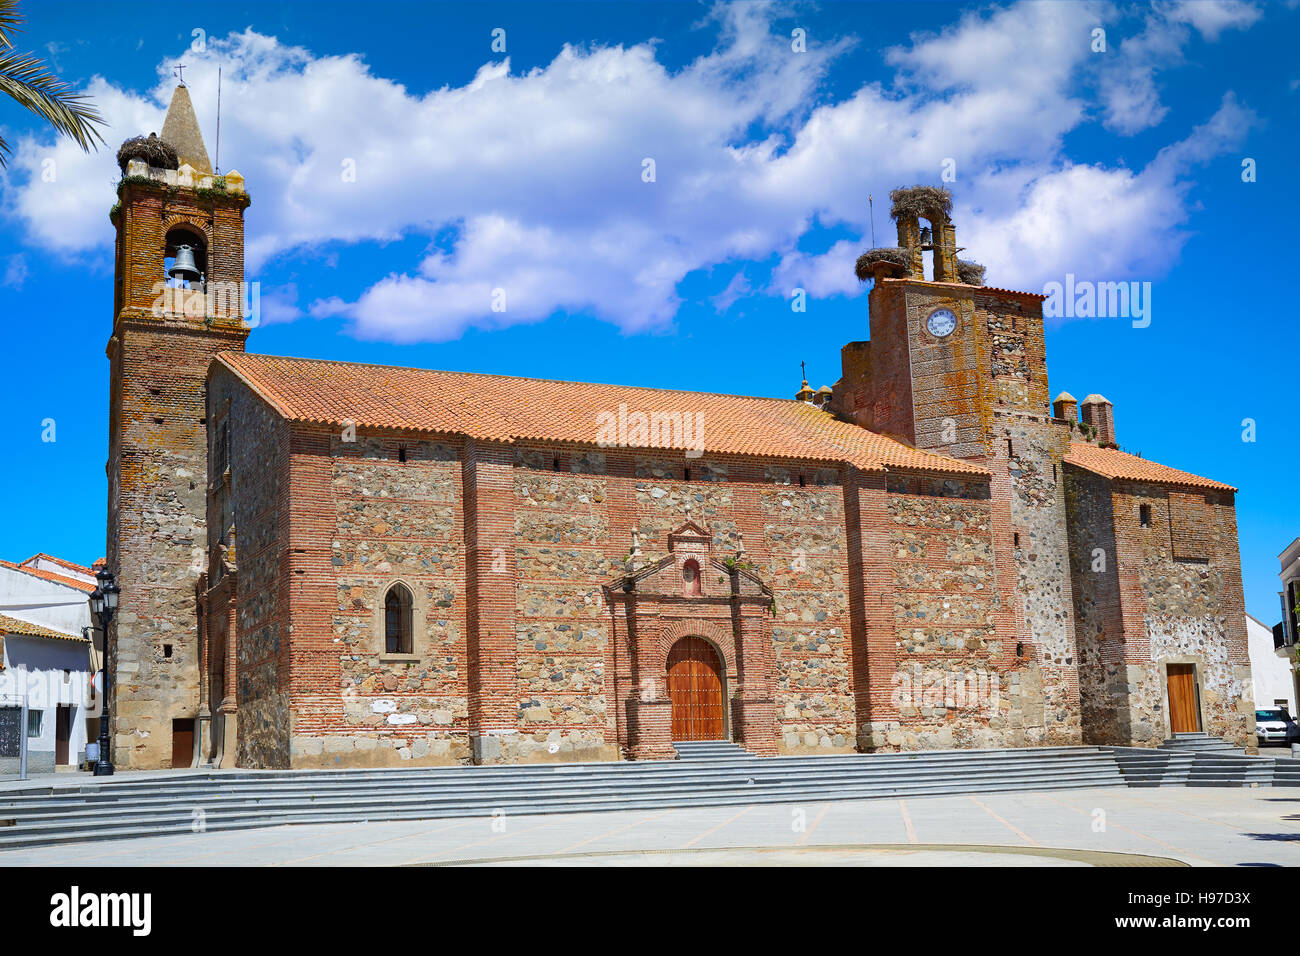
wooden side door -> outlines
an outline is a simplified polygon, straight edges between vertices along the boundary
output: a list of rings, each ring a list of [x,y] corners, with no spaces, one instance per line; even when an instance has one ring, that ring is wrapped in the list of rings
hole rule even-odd
[[[194,719],[173,719],[172,748],[172,768],[189,768],[193,762],[194,732]]]
[[[71,726],[71,707],[59,704],[56,708],[56,747],[55,762],[57,766],[66,766],[69,762],[69,749]]]
[[[701,638],[687,637],[678,641],[670,651],[667,663],[668,690],[671,703],[672,740],[676,741],[719,740],[725,738],[725,724],[721,670],[717,654],[709,643]]]
[[[1201,729],[1198,713],[1194,664],[1169,664],[1167,668],[1168,693],[1171,729],[1172,733],[1188,733],[1197,732]]]

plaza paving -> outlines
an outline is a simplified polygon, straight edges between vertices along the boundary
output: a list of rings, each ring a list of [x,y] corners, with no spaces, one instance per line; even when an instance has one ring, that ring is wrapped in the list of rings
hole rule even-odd
[[[0,866],[192,866],[593,865],[902,866],[925,865],[1031,866],[1300,866],[1300,790],[1279,788],[1239,789],[1204,788],[1108,789],[792,804],[490,818],[294,826],[73,844],[0,852]]]

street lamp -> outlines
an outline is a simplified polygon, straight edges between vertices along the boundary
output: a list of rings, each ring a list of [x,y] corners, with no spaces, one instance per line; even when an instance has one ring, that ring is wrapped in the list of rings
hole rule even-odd
[[[96,574],[98,586],[89,598],[90,609],[94,617],[98,619],[103,637],[103,652],[101,656],[102,679],[101,692],[101,710],[99,740],[99,755],[94,772],[95,776],[112,775],[114,771],[109,755],[109,745],[108,704],[110,684],[110,669],[108,661],[109,643],[108,631],[113,616],[117,610],[120,590],[112,574],[105,565]]]

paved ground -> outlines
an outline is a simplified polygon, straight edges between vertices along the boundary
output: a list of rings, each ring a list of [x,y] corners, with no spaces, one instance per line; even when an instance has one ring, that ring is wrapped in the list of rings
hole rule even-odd
[[[1300,789],[1169,788],[1144,790],[1108,789],[735,807],[431,821],[295,826],[0,851],[0,866],[55,865],[299,866],[368,865],[882,865],[1078,866],[1083,865],[1236,865],[1257,866],[1300,865]]]

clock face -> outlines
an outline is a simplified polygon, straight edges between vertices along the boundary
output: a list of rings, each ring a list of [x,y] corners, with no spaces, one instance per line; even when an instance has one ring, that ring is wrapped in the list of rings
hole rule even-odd
[[[927,328],[931,334],[939,338],[947,337],[956,329],[957,319],[953,311],[946,309],[937,309],[929,314],[926,321]]]

